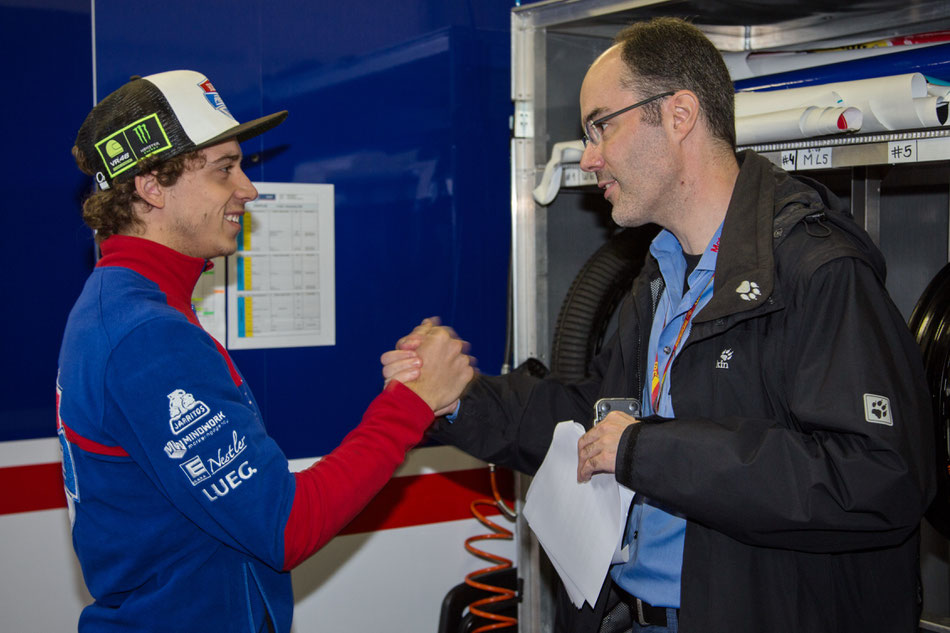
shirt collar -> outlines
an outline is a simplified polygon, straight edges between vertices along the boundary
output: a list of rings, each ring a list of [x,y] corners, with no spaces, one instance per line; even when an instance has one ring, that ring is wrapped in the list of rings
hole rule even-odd
[[[650,245],[650,252],[657,261],[667,286],[673,286],[678,289],[677,295],[682,295],[682,282],[686,264],[683,255],[683,251],[678,239],[669,231],[663,228]],[[706,273],[715,272],[723,224],[721,223],[707,245],[698,264],[690,276],[691,285],[695,284],[696,276],[701,271]]]
[[[171,302],[190,306],[193,290],[202,272],[211,268],[213,264],[208,260],[189,256],[151,240],[127,235],[114,235],[103,241],[100,246],[102,254],[96,268],[113,266],[128,268],[142,275],[158,285]]]

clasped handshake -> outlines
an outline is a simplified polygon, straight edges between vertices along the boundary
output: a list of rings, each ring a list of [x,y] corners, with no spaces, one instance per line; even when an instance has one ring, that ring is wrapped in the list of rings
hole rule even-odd
[[[383,375],[386,383],[395,380],[403,383],[412,390],[432,408],[437,417],[453,412],[464,389],[474,376],[474,359],[466,353],[469,348],[468,343],[459,339],[451,328],[441,325],[437,316],[426,319],[409,334],[398,341],[395,350],[384,353],[380,359],[383,365]]]
[[[459,398],[475,374],[473,357],[468,355],[469,345],[458,338],[451,328],[441,325],[438,318],[427,318],[409,334],[398,340],[396,349],[382,353],[383,376],[387,384],[393,380],[404,383],[429,405],[437,417],[453,413],[459,405]],[[640,421],[619,411],[613,411],[578,441],[578,482],[588,481],[595,473],[615,473],[617,449],[624,429]]]

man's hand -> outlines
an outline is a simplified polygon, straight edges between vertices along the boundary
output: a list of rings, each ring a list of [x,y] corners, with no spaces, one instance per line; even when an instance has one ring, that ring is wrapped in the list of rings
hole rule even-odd
[[[383,366],[383,376],[386,385],[393,379],[404,383],[417,379],[421,374],[422,358],[415,352],[421,344],[425,334],[434,327],[438,327],[440,322],[437,316],[425,319],[411,333],[398,340],[395,349],[382,354],[380,360]]]
[[[619,411],[612,411],[599,423],[578,440],[578,465],[577,478],[578,482],[586,482],[596,473],[615,473],[617,452],[620,439],[625,429],[632,424],[639,423],[638,419]]]
[[[454,410],[461,393],[474,376],[471,357],[466,354],[467,344],[459,339],[451,329],[439,325],[438,319],[425,319],[424,322],[396,344],[398,349],[382,354],[383,373],[387,383],[392,380],[403,382],[426,402],[439,417]]]

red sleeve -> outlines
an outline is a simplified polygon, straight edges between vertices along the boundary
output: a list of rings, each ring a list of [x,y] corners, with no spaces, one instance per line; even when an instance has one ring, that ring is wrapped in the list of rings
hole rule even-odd
[[[405,458],[406,452],[421,440],[424,432],[434,419],[433,412],[425,402],[401,383],[394,381],[368,407],[359,425],[344,438],[339,447],[309,468],[294,475],[296,485],[293,503],[284,532],[284,570],[293,569],[334,537],[382,488]]]

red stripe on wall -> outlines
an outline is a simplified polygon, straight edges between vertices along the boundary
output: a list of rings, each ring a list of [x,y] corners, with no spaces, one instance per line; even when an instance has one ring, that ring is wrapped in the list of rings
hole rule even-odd
[[[350,534],[421,525],[471,518],[470,504],[475,499],[492,498],[489,470],[485,467],[467,470],[399,477],[392,479],[359,515],[342,530],[340,534]],[[50,463],[0,468],[0,515],[60,508],[66,506],[61,463]],[[497,473],[499,490],[510,506],[513,496],[513,477],[510,471],[500,469]],[[480,505],[479,511],[486,516],[498,514],[498,509]]]
[[[474,499],[492,498],[489,468],[474,469],[422,475],[398,477],[391,480],[360,514],[355,517],[340,533],[350,534],[458,520],[473,517],[469,506]],[[513,497],[513,477],[510,471],[501,470],[497,472],[499,491],[510,505]],[[499,514],[498,509],[481,505],[478,510],[484,515]]]
[[[62,464],[52,463],[0,468],[0,515],[66,507],[66,501],[62,473]]]

